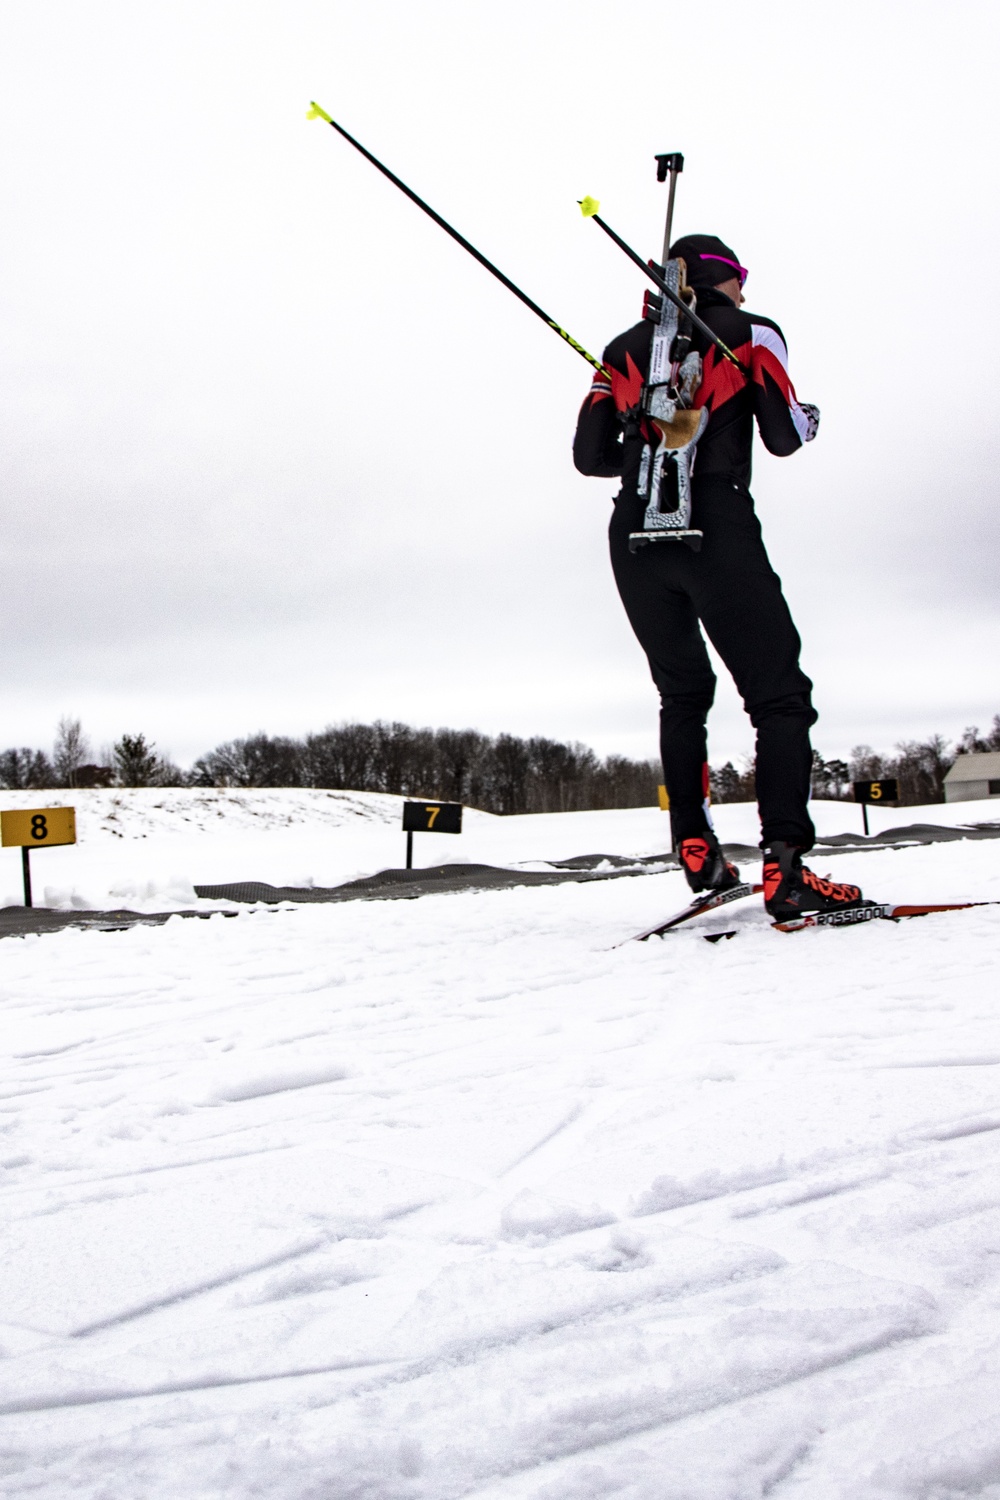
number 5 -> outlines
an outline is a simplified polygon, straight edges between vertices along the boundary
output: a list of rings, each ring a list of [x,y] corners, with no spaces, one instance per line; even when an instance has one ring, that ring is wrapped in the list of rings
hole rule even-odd
[[[882,799],[882,792],[881,783],[873,781],[870,794],[873,801]]]

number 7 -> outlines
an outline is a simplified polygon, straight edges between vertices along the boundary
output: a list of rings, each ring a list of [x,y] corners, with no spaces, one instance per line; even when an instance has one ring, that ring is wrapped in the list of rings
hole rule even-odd
[[[441,809],[440,806],[427,807],[428,825],[428,831],[432,830],[434,825],[435,820]]]

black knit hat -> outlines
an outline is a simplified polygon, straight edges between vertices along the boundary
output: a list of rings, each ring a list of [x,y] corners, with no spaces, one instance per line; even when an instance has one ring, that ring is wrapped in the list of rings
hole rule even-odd
[[[686,266],[688,284],[695,288],[717,286],[735,277],[739,278],[741,286],[745,280],[747,273],[733,250],[717,237],[709,235],[694,234],[685,236],[674,243],[670,249],[670,258],[683,258]]]

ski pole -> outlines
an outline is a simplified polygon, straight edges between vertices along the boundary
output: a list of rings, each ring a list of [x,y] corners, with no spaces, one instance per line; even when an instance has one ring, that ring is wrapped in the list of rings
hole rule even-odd
[[[594,357],[522,290],[398,177],[322,109],[314,100],[306,119],[321,118],[332,127],[468,252],[550,328],[593,367],[610,378],[610,374],[600,360]]]
[[[592,218],[625,253],[658,287],[661,291],[718,349],[723,356],[737,368],[749,380],[753,378],[751,372],[724,342],[669,286],[653,267],[642,259],[599,215],[599,201],[586,196],[579,204],[584,217]]]

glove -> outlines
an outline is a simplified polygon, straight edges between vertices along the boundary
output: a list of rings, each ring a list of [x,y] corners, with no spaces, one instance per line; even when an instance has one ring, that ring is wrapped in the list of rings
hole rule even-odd
[[[817,434],[820,418],[820,413],[817,406],[807,403],[797,403],[806,420],[806,430],[803,441],[808,442],[812,441]]]

